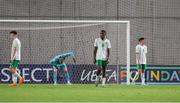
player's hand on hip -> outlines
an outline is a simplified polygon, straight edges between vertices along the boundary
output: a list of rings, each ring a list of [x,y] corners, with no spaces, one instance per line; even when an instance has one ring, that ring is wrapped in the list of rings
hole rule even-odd
[[[93,61],[94,65],[96,63],[96,59],[94,59]]]
[[[14,57],[10,59],[12,60],[11,61],[15,60],[15,57]]]
[[[109,64],[109,59],[108,60],[107,58],[106,63]]]
[[[106,58],[106,63],[109,64],[109,58]]]

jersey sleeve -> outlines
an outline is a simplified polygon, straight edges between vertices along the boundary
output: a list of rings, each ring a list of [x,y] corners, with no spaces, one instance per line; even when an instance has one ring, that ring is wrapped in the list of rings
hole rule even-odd
[[[17,40],[14,40],[12,46],[13,48],[17,48],[18,46]]]
[[[73,57],[74,59],[75,56],[73,52],[68,52],[70,53],[67,53],[66,57]]]
[[[94,47],[98,47],[97,39],[96,40],[95,38]]]
[[[136,46],[136,53],[140,53],[140,51],[139,46]]]
[[[51,64],[55,61],[52,59],[47,63]]]
[[[147,45],[145,48],[145,53],[149,52],[147,50]]]
[[[66,58],[70,57],[75,58],[75,56],[73,52],[67,52],[69,53],[65,53],[60,56],[60,58]]]
[[[111,49],[109,48],[111,48],[111,44],[109,39],[107,43],[107,48]]]

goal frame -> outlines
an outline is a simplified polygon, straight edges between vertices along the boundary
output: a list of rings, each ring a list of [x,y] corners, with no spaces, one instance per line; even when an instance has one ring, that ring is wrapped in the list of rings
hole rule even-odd
[[[6,22],[22,23],[26,22],[27,23],[37,23],[35,22],[44,23],[42,22],[51,23],[59,23],[57,22],[62,23],[117,23],[115,24],[120,23],[125,23],[126,25],[126,50],[127,48],[126,52],[127,50],[126,55],[126,60],[127,76],[127,85],[131,84],[130,83],[130,21],[128,20],[17,20],[7,19],[3,19],[5,20],[0,20],[0,23],[4,22],[8,23]]]

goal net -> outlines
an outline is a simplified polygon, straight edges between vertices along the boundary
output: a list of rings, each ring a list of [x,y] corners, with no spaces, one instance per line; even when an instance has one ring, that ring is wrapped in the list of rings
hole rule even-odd
[[[95,69],[87,66],[88,65],[93,65],[93,54],[94,44],[95,38],[98,38],[101,30],[107,30],[107,37],[111,42],[112,46],[110,56],[110,62],[108,67],[115,66],[117,70],[116,72],[117,78],[112,83],[119,83],[121,76],[119,70],[119,65],[123,65],[127,67],[127,74],[129,74],[130,64],[130,21],[111,21],[81,20],[0,20],[0,35],[1,39],[0,44],[0,48],[2,48],[0,54],[0,60],[1,64],[7,64],[9,60],[10,56],[10,47],[12,42],[9,37],[8,33],[12,30],[16,30],[18,32],[20,40],[22,44],[22,59],[21,64],[47,64],[50,59],[54,56],[66,52],[71,51],[75,52],[77,61],[77,65],[80,65],[78,69],[82,67],[86,69]],[[68,59],[66,64],[73,64],[72,60]],[[127,84],[130,84],[129,79],[129,75],[127,75]],[[74,76],[78,76],[78,74],[73,73]]]

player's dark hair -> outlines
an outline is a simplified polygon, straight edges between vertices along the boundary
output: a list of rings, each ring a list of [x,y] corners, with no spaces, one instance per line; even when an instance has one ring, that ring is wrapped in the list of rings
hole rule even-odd
[[[146,38],[142,37],[140,39],[139,37],[139,42],[145,39]]]
[[[106,33],[106,31],[105,30],[101,30],[101,33]]]
[[[17,34],[17,32],[15,31],[11,31],[10,34],[18,35]]]

